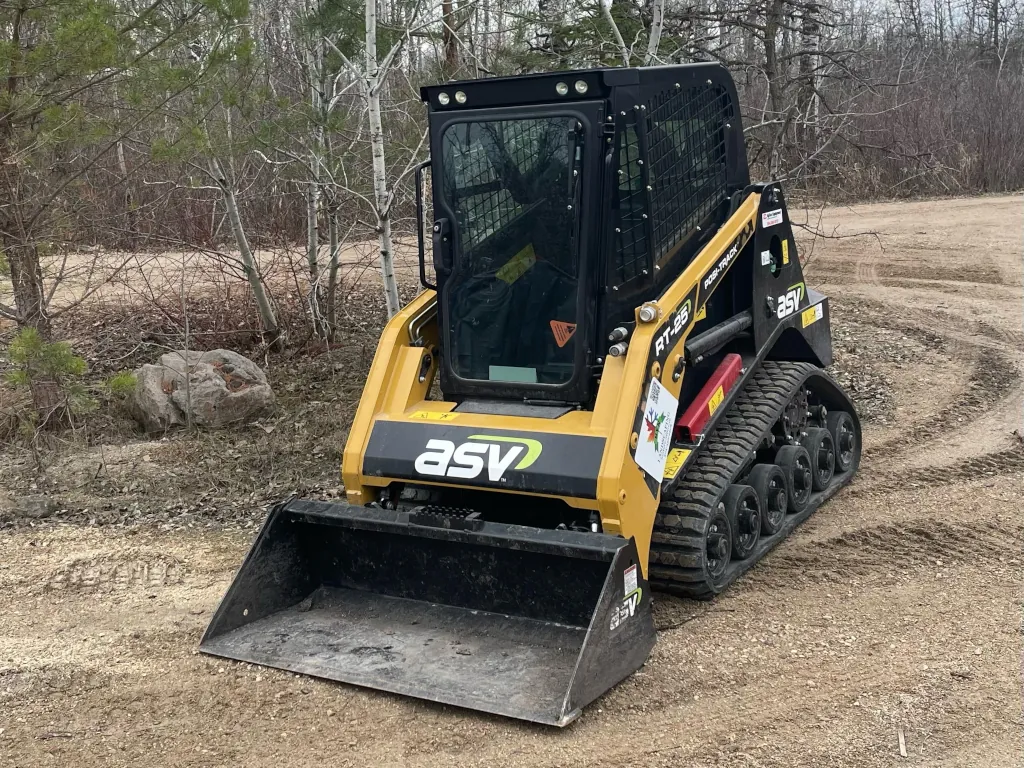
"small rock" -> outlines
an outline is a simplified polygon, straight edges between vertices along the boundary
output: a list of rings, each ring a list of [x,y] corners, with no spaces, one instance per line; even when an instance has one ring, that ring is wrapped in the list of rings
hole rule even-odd
[[[42,495],[32,495],[18,498],[15,502],[13,510],[17,515],[33,519],[42,519],[50,517],[60,509],[61,505],[58,501]]]

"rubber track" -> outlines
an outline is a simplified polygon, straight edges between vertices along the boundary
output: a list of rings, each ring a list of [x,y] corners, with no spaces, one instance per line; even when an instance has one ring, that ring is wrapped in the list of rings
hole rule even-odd
[[[852,472],[837,477],[830,489],[813,496],[806,512],[788,516],[787,525],[776,535],[761,542],[751,557],[743,561],[732,561],[723,583],[715,587],[707,579],[704,567],[704,538],[710,516],[729,486],[744,468],[762,438],[768,433],[792,397],[811,374],[823,374],[821,369],[806,363],[766,361],[754,372],[733,404],[700,449],[700,453],[667,499],[663,499],[655,518],[650,557],[650,582],[658,590],[700,599],[708,599],[724,589],[759,559],[837,489],[845,484]]]

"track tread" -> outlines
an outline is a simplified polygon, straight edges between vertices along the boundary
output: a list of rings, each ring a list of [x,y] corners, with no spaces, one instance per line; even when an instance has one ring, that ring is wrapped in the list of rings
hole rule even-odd
[[[725,583],[717,586],[711,584],[704,571],[703,558],[703,542],[710,516],[730,485],[743,470],[794,394],[812,374],[824,374],[821,369],[809,363],[778,361],[765,361],[752,374],[735,400],[700,448],[700,453],[659,507],[655,519],[650,552],[649,579],[656,588],[676,594],[707,600],[726,587],[768,550],[763,548],[758,555],[740,568],[735,568]],[[779,541],[789,533],[787,527],[770,539]],[[833,483],[844,484],[849,477],[837,477]]]

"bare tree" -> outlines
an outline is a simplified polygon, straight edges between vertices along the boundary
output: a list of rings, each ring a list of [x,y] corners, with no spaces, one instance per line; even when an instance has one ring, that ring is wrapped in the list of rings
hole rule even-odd
[[[599,0],[602,15],[610,28],[618,48],[618,52],[624,67],[630,66],[631,53],[625,42],[620,30],[612,14],[612,10],[613,0]]]
[[[377,9],[375,0],[365,0],[365,37],[362,67],[351,61],[329,37],[327,42],[344,63],[349,73],[355,80],[366,106],[366,116],[369,134],[368,138],[372,160],[373,210],[379,249],[379,264],[383,282],[387,311],[391,317],[400,309],[400,302],[394,268],[394,240],[392,230],[392,207],[395,199],[393,190],[389,187],[385,151],[385,137],[382,121],[381,94],[386,79],[403,47],[407,42],[418,18],[418,6],[413,8],[405,23],[405,33],[379,61],[377,49]]]
[[[653,0],[652,5],[652,21],[644,64],[648,66],[657,62],[658,58],[658,54],[664,23],[664,4],[665,0]]]

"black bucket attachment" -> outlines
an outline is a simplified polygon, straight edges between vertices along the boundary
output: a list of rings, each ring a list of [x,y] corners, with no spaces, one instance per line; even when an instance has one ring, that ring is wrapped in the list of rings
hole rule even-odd
[[[560,727],[575,719],[583,707],[642,666],[655,642],[649,587],[642,575],[634,541],[606,534],[548,530],[430,514],[429,508],[405,512],[308,501],[290,501],[274,508],[203,637],[200,648],[205,653]]]

